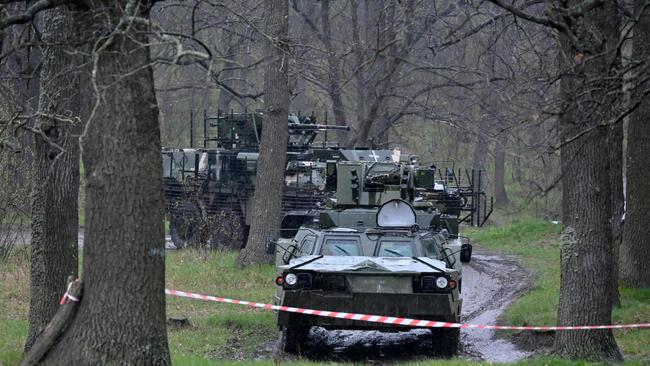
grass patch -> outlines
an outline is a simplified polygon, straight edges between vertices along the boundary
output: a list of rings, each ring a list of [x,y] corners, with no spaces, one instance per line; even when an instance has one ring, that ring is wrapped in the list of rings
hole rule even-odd
[[[29,299],[29,249],[24,247],[19,247],[14,250],[9,260],[0,264],[0,309],[3,309],[0,313],[0,365],[13,365],[18,364],[22,356],[22,352],[24,345],[24,341],[27,335]]]
[[[522,219],[502,227],[465,230],[464,234],[476,241],[478,248],[515,255],[520,262],[534,274],[534,283],[532,289],[512,304],[501,318],[501,323],[512,325],[554,325],[557,320],[557,307],[559,299],[560,269],[560,259],[559,236],[562,226],[538,219]],[[621,304],[613,310],[613,323],[620,324],[650,322],[650,289],[637,289],[621,288]],[[646,330],[614,330],[617,342],[625,355],[632,363],[650,357],[650,332]],[[548,364],[562,364],[552,362]]]
[[[504,323],[521,325],[525,324],[536,325],[555,324],[559,292],[559,243],[558,239],[561,229],[560,225],[537,219],[523,219],[502,227],[465,230],[464,234],[472,238],[478,247],[491,251],[513,254],[525,267],[533,272],[535,278],[533,287],[531,291],[516,301],[505,313],[501,318]]]
[[[224,360],[248,357],[256,351],[259,345],[276,337],[274,313],[232,305],[211,303],[167,297],[167,317],[187,317],[191,325],[183,328],[170,326],[168,331],[170,350],[174,360],[183,360],[176,364],[205,364],[195,360],[214,360],[215,364],[222,364]],[[237,269],[235,265],[237,253],[229,252],[184,250],[168,252],[166,263],[167,287],[235,298],[266,302],[271,301],[274,290],[275,268],[269,265],[252,267],[242,270]],[[0,365],[16,365],[20,360],[27,332],[29,300],[29,247],[19,247],[12,254],[9,260],[0,267],[0,344]]]
[[[167,312],[169,317],[188,317],[192,327],[182,328],[170,328],[168,332],[171,352],[174,359],[183,360],[196,360],[202,358],[215,359],[247,357],[254,353],[260,344],[275,337],[275,313],[233,305],[209,303],[180,298],[167,298]],[[175,289],[212,294],[226,297],[264,302],[271,301],[274,290],[275,267],[269,265],[255,266],[240,270],[235,266],[237,253],[231,252],[182,250],[168,253],[167,262],[167,287]]]

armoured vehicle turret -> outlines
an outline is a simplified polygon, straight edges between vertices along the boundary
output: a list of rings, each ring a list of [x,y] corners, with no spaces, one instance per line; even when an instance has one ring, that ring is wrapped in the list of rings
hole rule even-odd
[[[336,206],[338,212],[345,208],[364,207],[377,207],[379,203],[391,198],[407,199],[416,207],[427,207],[432,206],[440,212],[439,225],[446,229],[453,238],[459,235],[459,225],[464,224],[471,226],[482,226],[491,214],[493,207],[493,199],[488,200],[483,188],[483,172],[474,170],[456,170],[452,168],[437,168],[435,164],[420,165],[416,156],[402,156],[399,149],[387,150],[355,149],[334,149],[327,152],[331,160],[326,160],[324,172],[327,192],[336,192],[334,199],[322,203],[330,207]],[[291,238],[301,225],[316,222],[321,211],[311,211],[306,213],[296,212],[297,215],[305,214],[311,217],[294,217],[291,212],[285,216],[283,224],[285,237]],[[344,188],[349,186],[355,187],[351,192]],[[350,210],[345,215],[356,211]],[[328,199],[334,195],[329,194]]]
[[[245,243],[250,222],[251,199],[254,193],[258,150],[264,117],[260,112],[219,114],[211,117],[204,112],[202,141],[196,141],[196,126],[193,116],[190,126],[190,148],[163,148],[162,154],[166,213],[170,222],[170,233],[176,248],[193,242],[214,247],[226,247],[238,249]],[[314,116],[292,115],[288,116],[289,134],[287,145],[287,168],[285,173],[286,183],[283,199],[283,211],[296,213],[305,212],[317,207],[326,194],[323,173],[326,165],[313,157],[313,151],[318,149],[320,156],[332,156],[326,152],[336,145],[328,142],[326,138],[316,142],[317,134],[331,130],[348,130],[347,126],[319,124]]]
[[[465,220],[463,213],[472,197],[477,197],[477,207],[484,195],[478,188],[454,190],[447,187],[451,180],[450,173],[437,177],[435,166],[422,167],[413,158],[402,161],[394,154],[384,151],[380,154],[370,151],[363,153],[357,151],[355,160],[332,162],[327,165],[327,185],[336,192],[309,222],[300,227],[293,238],[270,241],[267,248],[270,253],[275,253],[278,272],[276,302],[285,306],[333,311],[459,323],[462,306],[462,263],[471,261],[472,245],[458,234],[458,223]],[[282,335],[280,345],[285,352],[299,352],[304,349],[310,328],[316,326],[332,329],[349,329],[391,331],[409,331],[405,326],[283,312],[278,314],[278,325]],[[455,354],[458,348],[459,328],[430,329],[431,340],[438,354]]]

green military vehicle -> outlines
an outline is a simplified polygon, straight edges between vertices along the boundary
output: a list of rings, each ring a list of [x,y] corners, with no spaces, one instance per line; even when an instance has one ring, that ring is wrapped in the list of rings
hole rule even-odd
[[[258,150],[264,117],[263,113],[219,113],[213,117],[204,112],[202,141],[196,141],[194,116],[190,124],[190,148],[162,148],[165,207],[170,224],[171,239],[178,249],[190,244],[239,249],[245,244],[251,219],[250,213],[255,185]],[[327,137],[316,142],[317,135],[328,130],[346,130],[347,126],[320,125],[314,116],[292,115],[288,117],[289,135],[287,143],[287,164],[285,174],[286,185],[283,194],[283,211],[296,217],[318,206],[326,193],[324,189],[325,184],[322,171],[326,166],[314,159],[314,154],[327,157],[336,145],[327,141]],[[301,222],[291,224],[300,226]]]
[[[449,322],[459,322],[462,308],[462,263],[471,261],[472,244],[458,236],[458,222],[465,219],[460,210],[468,201],[444,186],[450,181],[445,177],[437,179],[435,167],[420,167],[416,161],[398,161],[386,158],[381,159],[342,161],[328,167],[329,185],[336,185],[336,193],[310,224],[301,226],[294,238],[268,242],[269,253],[275,252],[278,271],[276,302],[284,306]],[[307,337],[312,325],[330,329],[349,329],[391,331],[408,331],[404,326],[286,312],[279,312],[278,325],[281,332],[281,346],[284,352],[299,352],[305,349]],[[430,329],[431,337],[438,351],[450,355],[457,352],[459,341],[459,328]],[[483,192],[460,190],[469,197]],[[460,197],[460,201],[449,198]]]

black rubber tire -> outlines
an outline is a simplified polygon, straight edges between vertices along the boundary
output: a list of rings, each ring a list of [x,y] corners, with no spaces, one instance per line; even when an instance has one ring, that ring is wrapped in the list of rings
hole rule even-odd
[[[172,216],[170,222],[170,234],[172,241],[174,245],[177,249],[181,249],[185,247],[190,242],[192,238],[194,233],[193,225],[188,221],[181,218],[177,216]]]
[[[453,357],[458,353],[460,340],[460,328],[433,328],[431,331],[431,338],[433,349],[436,355],[447,357]]]
[[[245,244],[244,233],[245,229],[244,222],[239,211],[225,208],[211,217],[208,224],[210,227],[208,246],[213,249],[222,248],[233,250],[241,250]]]
[[[297,354],[303,354],[306,349],[306,343],[310,329],[310,327],[285,327],[281,330],[280,343],[280,350],[286,353]]]

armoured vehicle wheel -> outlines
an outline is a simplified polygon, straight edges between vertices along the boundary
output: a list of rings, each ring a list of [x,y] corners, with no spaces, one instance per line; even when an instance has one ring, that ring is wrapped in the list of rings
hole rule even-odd
[[[188,244],[192,238],[194,229],[191,221],[182,217],[172,216],[170,222],[170,235],[174,246],[178,249],[184,248]]]
[[[460,336],[460,329],[456,328],[435,328],[431,330],[431,337],[433,348],[437,355],[445,357],[451,357],[457,354],[459,346]]]
[[[300,354],[304,352],[306,347],[306,341],[311,327],[297,327],[287,326],[282,329],[280,339],[280,348],[283,352],[290,353]]]
[[[208,244],[210,248],[223,248],[235,250],[239,250],[245,245],[244,236],[245,225],[238,211],[226,208],[212,216],[209,220],[209,235]]]

